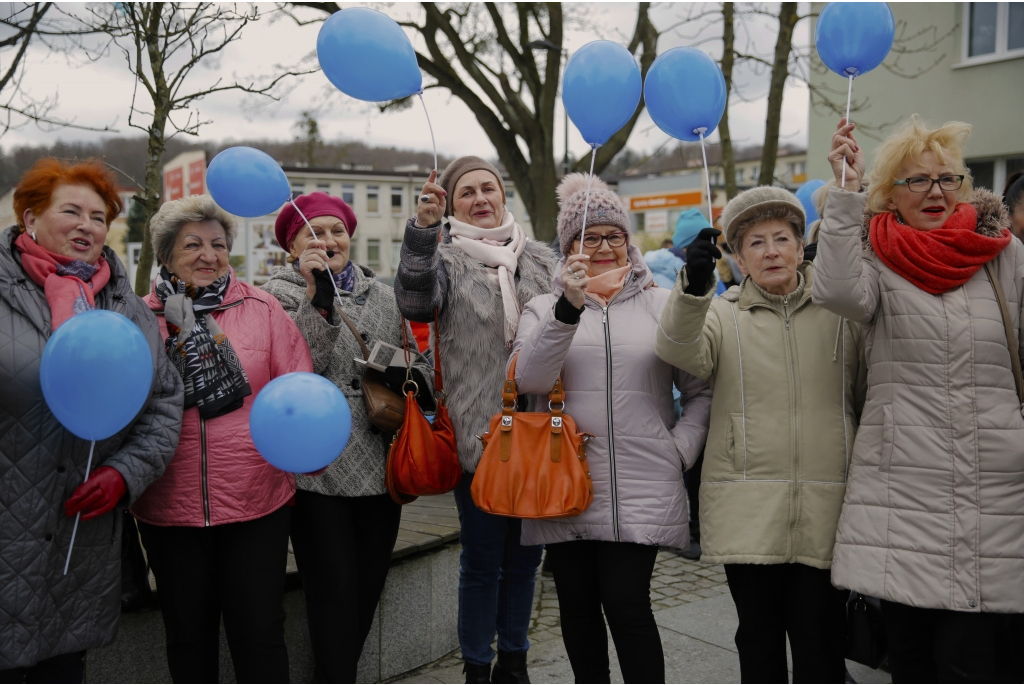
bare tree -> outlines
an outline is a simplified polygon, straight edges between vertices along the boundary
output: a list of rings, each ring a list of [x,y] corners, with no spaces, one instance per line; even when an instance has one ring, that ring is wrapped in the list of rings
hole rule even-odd
[[[416,54],[419,66],[432,80],[424,88],[444,88],[467,105],[498,152],[498,158],[515,183],[539,240],[553,240],[558,207],[554,191],[560,176],[554,153],[555,115],[563,55],[564,28],[571,18],[563,13],[577,11],[559,3],[462,3],[443,6],[432,2],[422,2],[418,19],[398,22],[420,34],[426,49]],[[649,18],[650,3],[639,3],[636,23],[627,47],[634,55],[640,50],[640,67],[644,77],[656,56],[658,34]],[[625,145],[645,105],[641,100],[631,120],[596,153],[595,172],[602,170]],[[290,3],[331,13],[341,10],[337,3]],[[589,169],[589,154],[575,163],[575,170]],[[538,59],[535,52],[542,51],[544,58]]]
[[[76,58],[93,60],[103,53],[104,45],[85,45],[83,38],[95,32],[84,26],[50,2],[42,3],[3,3],[0,13],[0,26],[7,35],[0,40],[0,135],[33,123],[48,131],[67,127],[81,130],[117,132],[111,125],[97,127],[76,123],[75,118],[66,119],[57,115],[58,94],[39,99],[30,96],[23,88],[28,49],[33,42],[44,45],[51,53],[74,54]]]
[[[733,69],[735,60],[734,43],[735,45],[734,3],[725,1],[722,5],[723,27],[723,54],[720,62],[726,86],[727,104],[718,127],[720,141],[726,198],[730,200],[738,194],[738,188],[736,180],[735,158],[729,124],[729,115],[728,98],[732,90]]]
[[[782,2],[778,17],[778,31],[768,94],[765,139],[762,149],[762,155],[758,185],[772,185],[775,177],[774,171],[776,165],[784,88],[789,74],[789,64],[792,50],[794,29],[799,19],[796,2]]]
[[[204,122],[196,104],[206,96],[227,91],[236,91],[274,98],[280,97],[277,88],[286,78],[311,71],[276,66],[272,76],[244,78],[233,75],[230,80],[219,78],[211,84],[196,85],[188,78],[197,65],[207,64],[240,38],[244,27],[261,17],[259,9],[253,6],[243,10],[233,5],[213,3],[114,3],[89,7],[93,28],[109,34],[123,54],[137,83],[128,120],[130,126],[144,130],[148,136],[145,176],[140,201],[144,209],[145,224],[142,250],[134,289],[142,296],[149,291],[149,277],[154,258],[148,223],[161,204],[162,159],[168,139],[177,134],[197,135]],[[185,114],[184,121],[175,117],[176,112]]]

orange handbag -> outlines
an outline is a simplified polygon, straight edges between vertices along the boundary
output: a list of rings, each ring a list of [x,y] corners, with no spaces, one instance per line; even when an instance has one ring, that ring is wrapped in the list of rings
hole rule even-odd
[[[418,390],[410,375],[403,386],[405,397],[405,412],[403,422],[391,444],[386,462],[385,484],[393,500],[400,504],[406,504],[421,496],[442,494],[453,490],[461,480],[462,472],[457,451],[455,433],[446,406],[442,380],[438,340],[437,314],[435,311],[434,362],[436,412],[432,423],[427,420],[415,399]],[[411,368],[411,355],[406,323],[402,318],[402,334],[407,366]]]
[[[484,450],[473,480],[471,491],[474,502],[481,510],[494,514],[527,519],[546,519],[578,516],[589,506],[593,496],[592,482],[584,448],[592,436],[578,431],[573,419],[563,413],[565,397],[560,377],[549,394],[549,412],[516,412],[517,389],[514,377],[517,359],[513,357],[502,392],[502,411],[492,417],[489,431],[478,438],[484,443]]]

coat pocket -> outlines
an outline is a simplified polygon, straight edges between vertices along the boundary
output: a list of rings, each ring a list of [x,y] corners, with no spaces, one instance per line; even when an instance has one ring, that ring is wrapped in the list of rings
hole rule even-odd
[[[746,460],[744,421],[743,414],[730,414],[730,421],[728,431],[728,447],[729,455],[732,457],[734,470],[741,473],[745,472]]]
[[[885,472],[889,472],[894,444],[894,426],[891,406],[883,406],[883,426],[882,435],[881,456],[879,466],[879,470]]]

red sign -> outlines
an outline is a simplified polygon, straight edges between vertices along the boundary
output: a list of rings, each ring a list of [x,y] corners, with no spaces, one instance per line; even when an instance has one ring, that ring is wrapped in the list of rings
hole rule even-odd
[[[189,164],[189,195],[202,195],[204,191],[205,161],[206,160],[200,159]]]
[[[183,168],[174,168],[167,171],[164,176],[164,201],[170,201],[179,199],[184,196],[183,181]]]

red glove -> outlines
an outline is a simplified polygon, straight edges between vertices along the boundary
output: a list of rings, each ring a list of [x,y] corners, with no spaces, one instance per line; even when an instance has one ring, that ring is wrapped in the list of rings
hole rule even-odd
[[[72,517],[82,511],[82,520],[90,520],[98,517],[112,510],[125,494],[127,489],[124,479],[116,469],[106,466],[101,466],[94,470],[87,481],[79,485],[65,504],[65,512],[68,517]]]

